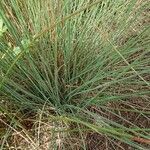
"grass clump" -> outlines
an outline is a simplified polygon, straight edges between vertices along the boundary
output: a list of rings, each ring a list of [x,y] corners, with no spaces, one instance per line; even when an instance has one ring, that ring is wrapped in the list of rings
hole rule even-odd
[[[1,23],[0,34],[1,79],[0,86],[2,95],[9,99],[6,103],[10,102],[24,114],[28,111],[36,112],[44,106],[44,110],[49,112],[50,115],[66,124],[76,124],[74,128],[78,130],[81,138],[84,141],[82,126],[87,130],[99,133],[120,141],[138,149],[144,149],[142,143],[147,144],[149,141],[148,132],[120,115],[114,109],[110,109],[113,104],[126,103],[131,100],[142,99],[144,103],[149,103],[149,86],[150,88],[149,75],[150,71],[149,66],[149,26],[147,20],[148,2],[145,1],[131,0],[126,1],[122,0],[101,0],[97,1],[93,0],[76,0],[72,1],[66,0],[61,1],[47,0],[28,0],[24,1],[14,0],[1,0],[0,5],[0,19]],[[134,111],[146,118],[147,110],[141,107],[135,107],[130,102],[128,111]],[[128,122],[128,126],[111,119],[106,116],[108,112],[112,115],[117,116],[120,120]],[[6,107],[1,106],[2,111],[7,111]],[[84,142],[83,149],[86,149],[86,142]]]

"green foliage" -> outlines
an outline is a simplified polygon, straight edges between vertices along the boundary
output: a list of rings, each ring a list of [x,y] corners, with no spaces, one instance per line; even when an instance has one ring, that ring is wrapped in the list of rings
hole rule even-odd
[[[84,111],[91,106],[102,107],[110,102],[126,101],[130,99],[143,98],[148,98],[150,83],[148,79],[150,71],[149,67],[150,57],[147,56],[150,54],[149,47],[149,27],[147,23],[143,23],[143,13],[148,9],[148,3],[135,0],[101,0],[97,1],[93,0],[76,0],[72,1],[68,0],[59,1],[49,0],[26,0],[22,1],[18,0],[8,0],[10,1],[0,0],[0,32],[0,36],[5,33],[0,40],[1,64],[0,84],[1,92],[10,97],[12,102],[23,109],[27,109],[36,110],[42,107],[46,103],[48,107],[54,108],[55,112],[60,115],[71,115],[70,119],[74,116],[83,115],[79,110]],[[123,126],[105,118],[99,118],[94,114],[84,112],[85,116],[77,119],[71,119],[88,127],[96,131],[113,137],[140,149],[143,148],[128,140],[133,136],[127,133],[121,135],[122,132],[132,132]],[[99,125],[93,125],[85,119],[83,122],[79,120],[91,116],[99,120],[103,127],[101,129]],[[136,134],[147,138],[147,136],[134,131]],[[123,131],[115,131],[116,128],[119,128]]]
[[[2,19],[0,17],[0,37],[6,32],[7,28],[8,27],[4,26],[4,23]]]

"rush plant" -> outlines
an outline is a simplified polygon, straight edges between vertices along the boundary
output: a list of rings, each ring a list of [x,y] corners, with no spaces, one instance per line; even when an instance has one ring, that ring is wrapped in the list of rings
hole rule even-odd
[[[148,141],[148,132],[131,123],[133,128],[128,128],[121,124],[90,111],[93,106],[99,109],[105,109],[116,115],[118,115],[112,110],[107,107],[110,103],[126,102],[132,99],[143,99],[149,102],[150,86],[149,77],[150,69],[149,63],[150,61],[149,26],[147,21],[148,1],[132,0],[76,0],[72,1],[68,0],[0,0],[0,55],[1,59],[0,86],[1,94],[9,97],[9,101],[24,110],[31,110],[35,112],[46,104],[47,109],[51,108],[55,112],[55,117],[82,125],[96,132],[107,135],[115,139],[117,139],[139,149],[144,149],[141,144],[134,143],[134,136],[139,137]],[[135,107],[135,111],[145,116],[146,111],[140,112]]]

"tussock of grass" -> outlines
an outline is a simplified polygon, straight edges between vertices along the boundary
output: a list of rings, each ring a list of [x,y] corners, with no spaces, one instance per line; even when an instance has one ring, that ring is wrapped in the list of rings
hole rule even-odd
[[[35,114],[39,109],[48,112],[48,116],[44,115],[47,120],[50,116],[65,124],[71,130],[77,130],[82,142],[83,149],[86,149],[85,135],[82,126],[88,131],[89,130],[102,134],[125,143],[137,149],[144,149],[142,143],[134,141],[135,137],[139,137],[145,141],[149,140],[147,131],[139,127],[131,121],[126,121],[131,125],[127,126],[112,119],[96,111],[93,112],[93,107],[97,110],[102,110],[107,114],[108,112],[116,116],[123,121],[127,120],[111,108],[112,103],[116,104],[130,102],[131,98],[136,103],[137,99],[141,99],[149,103],[150,86],[149,77],[150,70],[149,67],[150,55],[149,46],[149,28],[147,14],[149,6],[147,1],[133,0],[116,0],[112,1],[108,0],[76,0],[72,1],[66,0],[61,1],[47,0],[28,0],[24,1],[14,0],[7,1],[1,0],[0,5],[0,52],[1,62],[0,83],[1,95],[5,96],[10,101],[3,100],[16,106],[23,115],[30,111]],[[149,120],[148,116],[149,110],[145,109],[145,105],[139,109],[132,104],[129,104],[131,111],[135,111],[140,115]],[[18,121],[15,121],[15,125],[8,124],[11,130],[20,127]],[[0,109],[8,115],[12,115],[5,106]],[[3,137],[3,147],[5,143],[6,139]],[[141,130],[133,130],[131,126]],[[34,141],[32,147],[37,148]],[[28,134],[25,132],[28,140]],[[73,129],[70,127],[74,124]],[[68,135],[72,131],[68,131]]]

